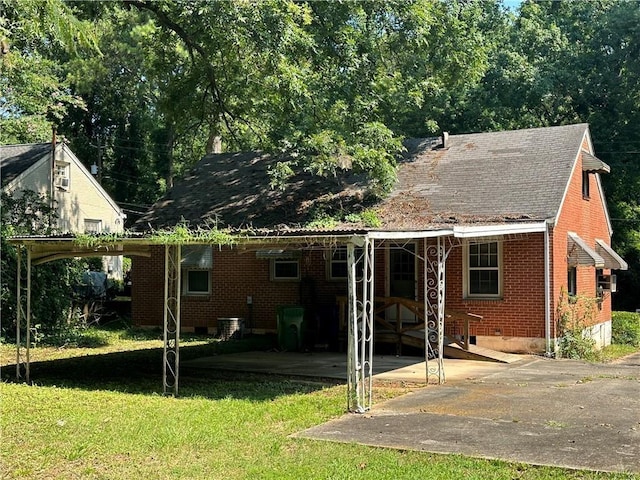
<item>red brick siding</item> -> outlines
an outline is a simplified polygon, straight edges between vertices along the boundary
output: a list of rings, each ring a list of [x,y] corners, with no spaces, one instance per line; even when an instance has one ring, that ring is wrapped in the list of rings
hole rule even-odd
[[[219,317],[244,317],[253,329],[276,329],[276,309],[278,305],[302,304],[331,307],[336,304],[335,296],[346,295],[346,281],[326,281],[326,262],[322,251],[304,251],[300,263],[301,281],[271,281],[270,276],[270,260],[258,259],[254,252],[243,252],[225,247],[219,250],[214,246],[211,285],[211,294],[206,296],[181,296],[181,322],[183,327],[215,327]],[[163,318],[164,272],[164,251],[162,247],[153,248],[152,258],[135,258],[132,265],[133,294],[133,320],[138,325],[162,325]],[[247,295],[252,297],[252,307],[247,306]]]
[[[506,238],[502,245],[503,275],[503,295],[501,299],[491,300],[463,299],[463,250],[461,246],[453,249],[447,261],[446,276],[446,292],[445,307],[451,309],[482,315],[484,320],[477,322],[472,322],[470,335],[481,335],[513,337],[530,337],[545,338],[544,280],[544,235],[540,234],[532,234],[516,239]],[[459,322],[450,326],[448,333],[461,334],[463,325]]]
[[[562,288],[567,289],[567,232],[571,231],[575,232],[590,246],[595,249],[595,239],[597,238],[609,243],[610,239],[606,215],[606,208],[602,201],[600,188],[595,174],[589,174],[590,186],[590,199],[583,199],[582,192],[582,159],[580,158],[574,171],[558,221],[553,230],[553,247],[552,304],[552,311],[555,316]],[[596,291],[595,267],[579,266],[577,270],[577,284],[578,294],[593,297]],[[610,295],[606,295],[592,324],[602,323],[611,319],[611,300]],[[611,273],[607,270],[603,273]]]

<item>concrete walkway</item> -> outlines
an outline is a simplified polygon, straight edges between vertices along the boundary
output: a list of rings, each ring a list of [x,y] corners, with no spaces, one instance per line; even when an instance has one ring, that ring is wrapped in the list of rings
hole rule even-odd
[[[378,405],[365,415],[350,414],[300,433],[299,437],[441,453],[454,453],[477,457],[588,470],[640,473],[640,353],[614,364],[600,365],[568,360],[554,360],[537,357],[524,357],[521,361],[507,365],[473,362],[480,365],[471,370],[448,368],[446,385],[427,387]],[[402,367],[418,371],[418,366]]]

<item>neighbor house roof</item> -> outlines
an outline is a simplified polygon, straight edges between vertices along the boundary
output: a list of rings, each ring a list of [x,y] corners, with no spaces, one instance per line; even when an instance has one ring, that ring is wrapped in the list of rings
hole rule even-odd
[[[1,184],[3,187],[19,176],[47,154],[51,152],[51,143],[40,143],[38,144],[6,145],[0,147],[0,170]]]
[[[411,139],[406,142],[407,153],[399,163],[398,178],[391,194],[384,200],[373,205],[382,223],[381,230],[426,230],[453,224],[493,224],[538,222],[555,217],[561,206],[564,193],[588,130],[587,123],[565,126],[486,133],[451,135],[444,146],[441,138]],[[276,160],[262,152],[207,155],[140,219],[138,229],[169,227],[185,219],[193,227],[208,221],[217,221],[218,226],[239,228],[245,226],[277,230],[283,227],[299,227],[313,218],[315,212],[330,209],[348,212],[362,207],[367,200],[365,183],[355,175],[347,175],[338,179],[327,179],[307,174],[297,175],[282,192],[269,186],[268,169]]]

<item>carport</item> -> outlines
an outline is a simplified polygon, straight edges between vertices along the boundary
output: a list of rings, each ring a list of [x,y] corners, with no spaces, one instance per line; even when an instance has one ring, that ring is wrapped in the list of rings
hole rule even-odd
[[[347,330],[347,365],[348,409],[353,412],[365,412],[371,408],[374,334],[375,270],[375,251],[384,242],[392,241],[401,249],[405,241],[424,240],[422,252],[411,252],[422,262],[424,281],[424,322],[425,382],[443,383],[445,379],[443,356],[444,327],[445,270],[446,260],[452,248],[461,244],[459,239],[472,234],[478,236],[515,233],[499,231],[456,231],[448,227],[422,231],[393,231],[341,230],[321,231],[304,229],[235,233],[228,237],[233,248],[248,250],[287,248],[294,249],[313,249],[339,245],[347,248],[348,289],[346,326]],[[196,235],[181,237],[145,235],[131,236],[100,235],[88,237],[60,236],[15,237],[10,240],[18,249],[17,287],[17,347],[16,378],[30,382],[31,312],[31,276],[32,268],[50,261],[67,258],[116,255],[131,256],[151,256],[151,246],[164,245],[163,394],[179,395],[179,369],[181,278],[181,250],[183,245],[216,244],[216,240]],[[20,336],[23,323],[26,331],[23,348]],[[363,272],[359,278],[357,271]]]

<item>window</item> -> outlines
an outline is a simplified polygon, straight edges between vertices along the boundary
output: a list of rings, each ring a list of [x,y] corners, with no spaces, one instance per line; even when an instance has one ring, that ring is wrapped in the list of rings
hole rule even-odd
[[[583,171],[582,174],[582,190],[583,198],[585,199],[589,199],[590,197],[590,181],[589,172],[587,171]]]
[[[331,251],[331,255],[328,261],[327,276],[329,280],[346,280],[348,277],[347,252],[347,246],[339,246]],[[358,262],[363,253],[362,248],[356,248],[354,252],[356,262],[356,277],[361,279],[364,266],[364,262]]]
[[[212,248],[208,245],[187,245],[182,247],[182,253],[181,264],[183,281],[182,286],[184,295],[209,295],[211,290]]]
[[[210,292],[210,270],[200,269],[189,269],[185,271],[185,293],[188,295],[208,295]]]
[[[85,219],[84,222],[84,227],[85,233],[89,233],[98,234],[102,232],[102,221],[98,219]]]
[[[495,298],[500,296],[502,292],[501,269],[501,260],[502,250],[500,242],[487,242],[485,243],[470,243],[466,245],[465,292],[465,297],[490,298]]]
[[[271,259],[271,280],[299,280],[300,276],[299,259],[284,258],[282,259]]]
[[[70,168],[70,163],[56,162],[54,174],[54,182],[56,187],[63,190],[68,190],[70,186],[69,174]]]
[[[577,269],[575,266],[568,268],[567,292],[569,296],[577,296]]]

